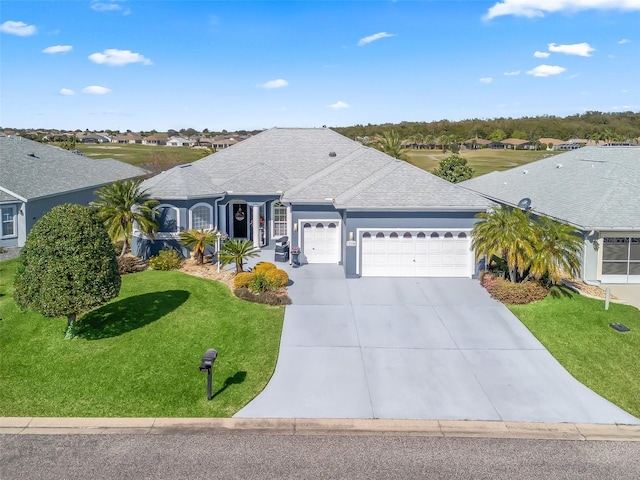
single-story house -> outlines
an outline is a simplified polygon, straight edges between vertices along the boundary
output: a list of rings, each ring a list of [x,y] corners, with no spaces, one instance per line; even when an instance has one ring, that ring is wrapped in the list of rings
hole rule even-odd
[[[460,183],[462,187],[481,194],[488,199],[502,204],[527,208],[534,214],[548,217],[571,225],[581,232],[584,239],[581,270],[581,278],[587,283],[640,283],[640,177],[640,147],[583,147],[503,172],[494,172]]]
[[[277,240],[286,235],[292,247],[301,247],[303,263],[342,264],[346,276],[404,276],[471,277],[476,273],[475,255],[471,248],[471,233],[478,212],[484,212],[494,204],[482,196],[459,187],[405,162],[363,145],[326,128],[273,128],[193,163],[177,166],[145,181],[142,186],[154,198],[159,200],[160,231],[152,242],[139,231],[134,231],[132,250],[140,256],[153,255],[166,246],[179,249],[178,232],[187,229],[216,229],[234,239],[249,239],[262,248],[272,248]]]
[[[195,145],[196,142],[182,137],[171,137],[166,141],[166,145],[172,147],[189,147]]]
[[[476,149],[487,148],[492,142],[489,140],[484,139],[480,138],[472,138],[467,140],[463,143],[463,144],[465,148],[470,149]]]
[[[125,133],[127,134],[118,135],[113,138],[111,143],[130,144],[142,144],[143,137],[139,135],[131,133]]]
[[[548,138],[544,137],[546,138],[539,138],[538,141],[541,144],[542,148],[549,150],[556,150],[559,145],[562,145],[567,143],[568,142],[558,139],[552,138]]]
[[[508,138],[501,141],[493,142],[489,143],[488,148],[497,149],[523,149],[531,147],[531,142],[527,140],[512,138]]]
[[[167,137],[162,135],[153,134],[142,139],[142,144],[145,145],[166,145],[167,141]]]
[[[28,232],[36,221],[54,206],[65,203],[87,204],[95,199],[94,193],[97,188],[115,181],[145,176],[145,170],[111,159],[90,159],[63,149],[29,140],[18,136],[0,135],[0,212],[1,216],[0,247],[20,247],[24,245]]]

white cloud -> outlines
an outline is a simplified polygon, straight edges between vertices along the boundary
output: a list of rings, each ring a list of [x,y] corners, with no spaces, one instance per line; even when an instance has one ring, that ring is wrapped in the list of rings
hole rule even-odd
[[[549,43],[548,48],[550,52],[559,53],[564,53],[570,55],[574,55],[586,57],[590,57],[592,52],[596,50],[585,42],[582,43],[575,44],[557,45],[554,43]]]
[[[493,82],[493,78],[491,77],[484,77],[479,79],[480,82],[485,84],[489,84]]]
[[[519,70],[517,71],[504,72],[504,75],[507,76],[515,76],[520,75],[521,71]]]
[[[358,45],[359,46],[363,46],[370,43],[380,39],[385,38],[393,37],[396,35],[394,34],[390,34],[386,32],[380,32],[363,38],[359,40]]]
[[[270,80],[263,84],[259,84],[258,86],[266,89],[272,89],[281,88],[285,87],[289,85],[287,81],[283,79],[277,79],[273,80]]]
[[[111,66],[123,66],[132,63],[141,63],[145,65],[150,65],[153,63],[141,54],[132,52],[129,50],[107,49],[102,53],[92,53],[88,58],[93,62],[99,64],[105,64]]]
[[[543,64],[536,67],[526,72],[527,74],[532,75],[538,77],[547,77],[560,74],[567,70],[566,68],[558,66],[552,66]]]
[[[330,108],[335,109],[345,109],[351,107],[345,102],[341,101],[337,101],[336,103],[329,105]]]
[[[70,45],[54,45],[56,46],[51,46],[46,48],[42,50],[42,53],[54,54],[59,53],[66,53],[72,50],[74,48]]]
[[[88,94],[93,94],[102,95],[107,94],[111,92],[111,89],[101,86],[88,86],[84,88],[83,88],[82,92]]]
[[[20,36],[28,36],[33,35],[37,33],[37,29],[35,25],[29,25],[23,22],[19,21],[6,21],[0,25],[0,31],[3,33]]]
[[[533,56],[537,58],[548,58],[550,55],[551,54],[547,52],[538,51],[534,52]]]
[[[75,94],[76,93],[72,90],[67,88],[62,88],[59,93],[66,96],[70,96]]]
[[[627,39],[621,39],[619,42],[618,40],[618,44],[624,44],[631,43],[631,40]]]
[[[546,13],[554,13],[564,11],[570,12],[584,10],[624,10],[629,11],[636,10],[640,10],[640,0],[502,0],[491,7],[483,18],[487,20],[506,15],[522,16],[530,18],[539,17],[544,17]]]
[[[128,15],[130,13],[130,9],[124,7],[118,3],[123,0],[112,0],[103,2],[98,0],[92,0],[91,5],[91,9],[98,12],[121,12],[125,15]]]

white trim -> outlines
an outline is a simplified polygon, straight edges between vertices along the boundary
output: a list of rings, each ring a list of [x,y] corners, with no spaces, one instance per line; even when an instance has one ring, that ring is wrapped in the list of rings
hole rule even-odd
[[[342,244],[342,233],[343,223],[341,218],[322,218],[320,219],[298,219],[297,223],[298,225],[298,244],[302,249],[302,254],[306,257],[304,250],[304,237],[303,233],[304,227],[304,223],[310,223],[314,222],[319,223],[333,223],[337,224],[338,240],[338,260],[335,264],[340,264],[344,262]]]
[[[194,230],[193,219],[193,210],[199,207],[207,207],[209,211],[209,223],[203,228],[207,230],[213,230],[213,207],[209,204],[205,202],[200,202],[190,207],[188,211],[189,221],[189,228]]]
[[[471,233],[473,229],[471,228],[409,228],[405,227],[387,228],[378,228],[374,227],[366,228],[356,228],[356,239],[357,243],[356,248],[356,275],[361,275],[362,260],[361,255],[362,234],[366,232],[409,232],[416,232],[431,233],[436,232],[443,238],[446,232],[466,233],[471,245],[472,236]],[[471,260],[469,268],[469,277],[472,277],[474,273],[475,262]],[[475,259],[474,252],[470,249],[472,255],[471,259]]]
[[[158,238],[162,238],[157,236],[160,234],[173,233],[177,233],[181,230],[181,226],[180,209],[172,204],[168,204],[164,203],[166,204],[161,204],[155,207],[153,210],[157,212],[162,208],[171,208],[175,210],[176,212],[176,224],[177,232],[163,232],[161,231],[157,232],[156,237]]]
[[[0,239],[10,239],[18,237],[18,210],[16,204],[10,205],[3,204],[5,205],[0,206]],[[13,234],[9,235],[3,235],[2,233],[5,222],[3,217],[2,219],[2,209],[12,209]]]
[[[272,240],[278,239],[284,235],[290,236],[288,234],[289,229],[289,225],[291,221],[290,215],[290,208],[280,200],[274,200],[271,204],[270,219],[269,226],[269,238]],[[285,231],[288,233],[277,235],[275,233],[275,226],[276,222],[275,217],[275,212],[276,204],[280,204],[278,208],[284,208],[286,218],[284,222],[285,224]]]

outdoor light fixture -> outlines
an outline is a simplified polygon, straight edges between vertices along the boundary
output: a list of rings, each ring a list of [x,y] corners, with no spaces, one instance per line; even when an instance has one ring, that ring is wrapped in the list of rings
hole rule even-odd
[[[201,372],[207,371],[207,399],[209,402],[212,398],[212,367],[217,357],[217,351],[214,349],[208,349],[202,357],[200,366],[199,368]]]
[[[293,224],[293,229],[294,231],[298,231],[298,224],[296,223]]]
[[[349,240],[352,241],[353,241],[354,237],[354,232],[349,232]]]

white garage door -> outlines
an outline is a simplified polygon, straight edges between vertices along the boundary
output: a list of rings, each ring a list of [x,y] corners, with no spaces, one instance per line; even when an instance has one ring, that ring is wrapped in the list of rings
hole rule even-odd
[[[471,240],[468,232],[458,231],[414,231],[410,230],[380,231],[371,230],[362,233],[361,242],[362,259],[361,264],[361,276],[409,277],[471,277],[473,270],[473,256],[471,250]]]
[[[340,222],[336,221],[303,221],[303,242],[302,249],[308,263],[339,263],[340,259]]]

